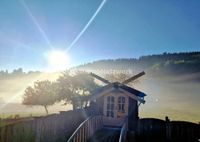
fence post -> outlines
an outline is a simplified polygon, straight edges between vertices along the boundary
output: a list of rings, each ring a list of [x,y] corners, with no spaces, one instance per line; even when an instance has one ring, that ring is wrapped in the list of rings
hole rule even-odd
[[[140,119],[138,119],[137,122],[138,123],[137,128],[137,135],[140,135],[141,131],[141,128]]]
[[[166,136],[167,140],[171,140],[171,127],[170,118],[169,120],[168,116],[165,117],[166,125]]]

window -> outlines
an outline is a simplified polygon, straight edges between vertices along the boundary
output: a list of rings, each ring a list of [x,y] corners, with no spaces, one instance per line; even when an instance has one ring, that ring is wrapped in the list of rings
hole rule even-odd
[[[125,97],[121,97],[123,96],[119,97],[118,98],[118,112],[123,112],[124,114],[125,110]]]
[[[107,111],[106,116],[110,117],[114,117],[114,97],[112,96],[108,96],[107,99]]]

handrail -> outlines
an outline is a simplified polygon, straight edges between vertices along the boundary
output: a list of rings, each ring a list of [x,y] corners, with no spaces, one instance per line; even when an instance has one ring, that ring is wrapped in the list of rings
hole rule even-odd
[[[102,116],[98,115],[99,116],[92,116],[88,117],[85,121],[83,121],[75,131],[68,140],[67,142],[86,142],[95,132],[103,127],[103,121]]]
[[[120,134],[119,142],[125,142],[126,140],[127,131],[128,125],[128,118],[126,117],[123,125],[121,129]]]
[[[72,138],[73,140],[73,138],[84,124],[90,119],[94,116],[91,116],[89,117],[78,126],[78,127],[71,136],[67,142],[69,142]]]

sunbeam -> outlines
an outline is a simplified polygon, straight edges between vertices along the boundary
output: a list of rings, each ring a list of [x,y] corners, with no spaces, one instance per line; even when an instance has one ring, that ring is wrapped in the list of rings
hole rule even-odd
[[[8,104],[13,102],[14,101],[19,97],[22,96],[26,88],[24,88],[18,92],[14,95],[8,100],[4,103],[0,105],[0,110],[7,106]],[[27,86],[29,86],[33,85],[34,82],[38,80],[42,77],[43,73],[41,73],[41,74],[36,77],[36,78],[29,82],[31,83],[27,84]]]
[[[22,5],[25,9],[30,17],[30,18],[33,22],[37,28],[38,30],[41,34],[46,42],[50,48],[54,48],[53,47],[50,41],[45,32],[41,27],[39,23],[32,13],[28,6],[25,2],[24,0],[20,0],[20,1]]]
[[[97,15],[103,7],[107,0],[103,0],[93,15],[84,27],[81,31],[71,43],[68,47],[67,49],[67,53],[79,39],[87,29],[93,21]]]

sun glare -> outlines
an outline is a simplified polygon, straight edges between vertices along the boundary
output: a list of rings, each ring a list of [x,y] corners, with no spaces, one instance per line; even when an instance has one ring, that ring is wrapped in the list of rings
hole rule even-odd
[[[47,54],[48,62],[51,71],[60,71],[64,70],[68,68],[70,64],[70,60],[69,56],[66,52],[59,50],[53,50],[51,51]]]

